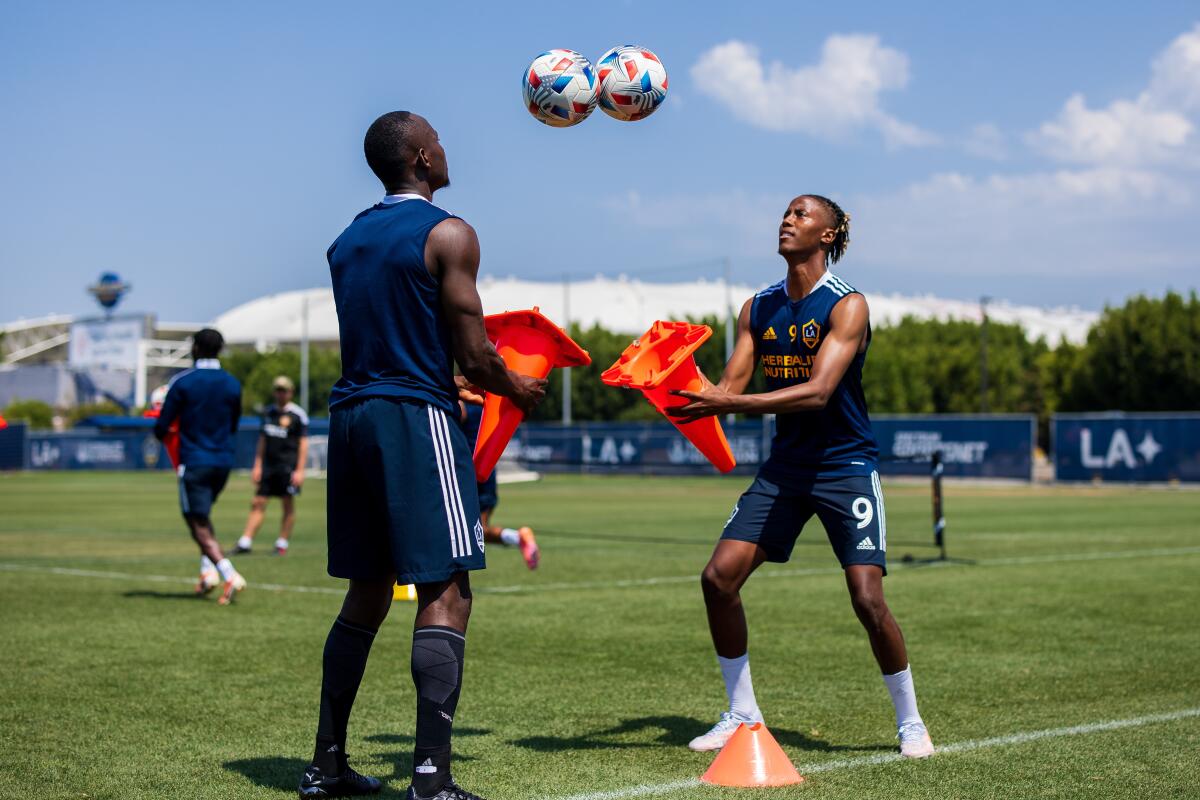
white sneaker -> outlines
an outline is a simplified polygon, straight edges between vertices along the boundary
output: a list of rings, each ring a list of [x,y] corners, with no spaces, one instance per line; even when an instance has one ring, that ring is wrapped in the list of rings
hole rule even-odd
[[[195,595],[202,596],[206,595],[219,585],[220,581],[219,573],[214,568],[201,573],[199,580],[195,588]]]
[[[902,756],[915,759],[926,758],[934,754],[934,748],[926,727],[922,722],[910,722],[898,727],[898,737],[900,741],[900,751]]]
[[[733,713],[727,711],[722,713],[718,722],[706,733],[691,740],[688,746],[691,750],[698,752],[721,750],[739,726],[744,723],[750,725],[762,720],[745,720],[735,717]]]
[[[230,605],[237,594],[245,589],[247,584],[244,578],[236,572],[233,577],[225,583],[222,595],[218,600],[218,605]]]

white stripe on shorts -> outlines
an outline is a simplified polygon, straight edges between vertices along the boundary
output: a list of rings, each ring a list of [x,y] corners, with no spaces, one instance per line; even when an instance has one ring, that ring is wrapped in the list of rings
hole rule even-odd
[[[448,477],[440,445],[440,437],[435,418],[435,409],[431,406],[427,406],[432,441],[434,448],[435,459],[442,491],[444,505],[450,540],[451,555],[455,558],[461,557],[456,523],[454,518],[448,486]]]
[[[467,520],[461,494],[461,490],[457,475],[452,446],[448,418],[445,413],[439,409],[435,411],[442,430],[442,442],[448,468],[451,490],[456,508],[464,554],[468,556],[472,555],[471,540],[472,532]]]
[[[879,547],[880,551],[886,551],[886,516],[883,493],[879,476],[877,471],[872,471],[871,476],[872,487],[876,502],[876,510],[878,522],[879,536]]]
[[[455,558],[460,558],[464,555],[470,555],[470,532],[467,526],[467,513],[462,510],[462,493],[458,487],[458,479],[454,463],[454,448],[450,443],[450,424],[446,419],[445,410],[433,408],[430,404],[430,424],[433,430],[433,450],[437,453],[439,469],[443,476],[442,492],[448,518],[450,522],[451,535],[455,537],[455,543],[450,549]]]

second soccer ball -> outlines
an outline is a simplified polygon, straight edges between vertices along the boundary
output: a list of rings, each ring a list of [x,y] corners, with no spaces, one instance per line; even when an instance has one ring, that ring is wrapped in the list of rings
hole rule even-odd
[[[607,115],[622,121],[633,121],[644,119],[660,107],[664,100],[668,89],[668,77],[664,66],[659,58],[649,49],[632,45],[622,45],[611,49],[602,56],[597,64],[599,83],[600,106]]]

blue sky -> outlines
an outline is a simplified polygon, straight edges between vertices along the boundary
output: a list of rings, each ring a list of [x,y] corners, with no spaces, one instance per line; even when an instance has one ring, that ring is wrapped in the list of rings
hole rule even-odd
[[[1098,308],[1132,294],[1200,286],[1200,11],[1193,2],[1052,4],[874,3],[608,3],[546,8],[514,3],[36,3],[6,2],[0,33],[0,320],[93,309],[84,287],[103,270],[115,270],[135,285],[127,308],[154,311],[164,320],[201,321],[263,293],[328,284],[324,250],[345,224],[381,193],[361,157],[361,135],[377,114],[401,107],[421,112],[438,128],[448,152],[453,184],[437,201],[475,225],[482,240],[484,274],[553,278],[608,273],[660,280],[718,276],[724,256],[743,282],[767,282],[782,273],[773,231],[791,195],[817,191],[837,198],[854,218],[851,249],[838,272],[864,290]],[[663,109],[641,123],[619,123],[598,112],[574,129],[552,129],[536,123],[521,106],[518,77],[530,59],[544,49],[568,46],[592,58],[625,41],[655,49],[670,73],[671,90]]]

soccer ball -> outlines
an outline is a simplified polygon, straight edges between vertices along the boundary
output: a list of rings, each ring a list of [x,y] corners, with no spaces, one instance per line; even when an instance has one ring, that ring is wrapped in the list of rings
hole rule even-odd
[[[597,81],[592,64],[579,53],[566,49],[554,49],[541,54],[532,62],[522,77],[523,96],[527,108],[534,117],[545,124],[556,127],[568,127],[583,121],[595,108],[597,101]]]
[[[600,84],[599,99],[602,110],[610,116],[621,121],[634,121],[643,119],[655,111],[664,101],[668,87],[668,78],[665,68],[657,56],[648,49],[631,45],[625,45],[611,48],[598,61],[598,76]]]

